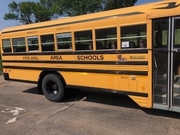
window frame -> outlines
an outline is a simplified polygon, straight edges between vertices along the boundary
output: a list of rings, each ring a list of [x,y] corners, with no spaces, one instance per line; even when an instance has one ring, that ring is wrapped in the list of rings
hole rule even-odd
[[[49,33],[47,34],[43,34],[39,35],[41,46],[41,52],[52,52],[56,52],[56,48],[55,50],[56,46],[56,45],[55,41],[56,43],[55,38],[55,34],[53,33]],[[44,42],[46,43],[42,42],[43,41],[42,37],[46,36],[50,36],[51,34],[53,41],[53,42],[46,42],[48,43]],[[52,48],[54,49],[50,50],[44,50],[46,51],[42,50],[44,49],[44,45],[45,45],[49,46],[47,45],[51,46],[49,45],[53,44]],[[46,40],[48,41],[50,39]]]
[[[55,35],[57,46],[57,50],[59,51],[72,50],[73,50],[73,33],[71,32],[65,32],[61,33],[56,33]],[[65,36],[68,35],[69,33],[70,35],[71,36],[66,38],[70,38],[71,41],[63,41],[65,42],[61,41],[63,42],[58,42],[58,39],[60,39],[56,36],[60,35],[64,36],[63,35]],[[59,49],[59,45],[57,44],[61,43],[59,44],[64,43],[70,43],[71,44],[71,48],[70,46],[68,50],[68,48],[66,49]],[[63,39],[63,38],[62,37],[62,39]]]
[[[11,38],[13,50],[13,53],[23,53],[27,52],[26,38],[27,37],[13,37],[15,38]],[[13,40],[17,39],[15,40],[20,39],[24,39],[24,44],[22,45],[17,45],[19,44],[14,45],[14,41]],[[25,47],[25,51],[15,51],[15,48],[18,46],[24,46]],[[17,40],[17,42],[18,42],[18,41]],[[22,41],[21,40],[21,42],[22,42]]]
[[[81,30],[78,30],[74,31],[74,44],[75,48],[73,49],[77,52],[78,51],[93,51],[93,29],[85,29]],[[76,32],[79,32],[77,33],[82,32],[91,32],[91,39],[85,40],[76,40]],[[80,43],[83,42],[81,43],[86,42],[92,42],[88,44],[90,45],[86,44],[88,45],[88,49],[91,45],[92,48],[91,49],[77,50],[76,44],[77,45],[76,43],[78,42]]]
[[[113,26],[111,27],[106,27],[96,28],[95,31],[95,41],[96,51],[100,51],[113,50],[118,50],[118,30],[117,26]],[[96,34],[97,36],[96,32],[97,34],[96,30],[107,30],[108,29],[115,29],[116,33],[116,38],[102,38],[104,39],[100,38],[102,39],[97,38]],[[111,41],[112,40],[117,40],[115,41],[116,45],[116,48],[109,48],[97,49],[97,42],[100,41]]]
[[[2,44],[1,48],[3,53],[12,53],[13,51],[12,47],[11,38],[4,38],[6,39],[2,39]],[[4,51],[4,47],[3,40],[8,40],[9,39],[10,46],[9,44],[9,46],[11,51],[7,52]]]
[[[122,50],[124,50],[129,49],[127,50],[134,49],[143,49],[141,48],[147,49],[147,34],[148,30],[147,27],[147,23],[141,23],[137,24],[133,24],[125,25],[120,26],[120,36],[121,34],[120,41],[120,46]],[[127,28],[130,27],[128,28],[133,27],[142,27],[144,29],[143,27],[145,27],[145,31],[138,30],[140,31],[130,33],[126,34],[128,33],[123,34],[123,28]],[[130,47],[130,45],[129,45],[131,41],[135,43],[133,40],[136,40],[137,41],[137,45],[133,46],[135,47]],[[145,47],[140,47],[140,40],[141,40],[145,41],[143,42]],[[126,37],[122,35],[129,35],[128,34],[135,35],[137,36],[126,36]],[[121,40],[126,40],[127,39],[134,39],[132,40],[127,41],[123,41]],[[145,34],[142,34],[141,36],[142,31],[143,33],[145,32]],[[128,46],[129,47],[122,47],[124,46]],[[139,36],[138,34],[139,32]],[[123,44],[124,42],[124,45]]]
[[[27,41],[28,52],[40,52],[40,49],[39,42],[40,44],[39,40],[39,36],[37,35],[33,35],[35,36],[28,36],[26,37]],[[31,39],[36,37],[38,42],[37,44],[29,44],[31,45],[37,45],[38,46],[38,50],[29,50],[29,45],[28,39]]]

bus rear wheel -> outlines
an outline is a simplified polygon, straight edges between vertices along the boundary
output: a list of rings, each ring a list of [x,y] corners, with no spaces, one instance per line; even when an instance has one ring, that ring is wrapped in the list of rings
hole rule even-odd
[[[62,100],[64,96],[64,86],[60,78],[57,74],[49,74],[45,76],[42,81],[42,89],[43,93],[47,99],[54,102],[58,102]]]

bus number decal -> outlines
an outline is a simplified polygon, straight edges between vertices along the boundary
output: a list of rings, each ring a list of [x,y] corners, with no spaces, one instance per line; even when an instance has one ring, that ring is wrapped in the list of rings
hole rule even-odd
[[[102,55],[78,55],[77,58],[77,60],[83,60],[81,61],[86,60],[90,60],[88,61],[95,60],[104,60],[104,56]]]
[[[125,76],[121,76],[121,79],[129,79],[129,78]]]

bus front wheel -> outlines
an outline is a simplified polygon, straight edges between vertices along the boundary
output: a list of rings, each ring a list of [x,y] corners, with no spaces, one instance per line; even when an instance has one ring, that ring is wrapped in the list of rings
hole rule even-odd
[[[58,102],[62,100],[64,96],[64,86],[60,78],[57,74],[49,74],[45,76],[42,81],[42,89],[43,93],[47,99],[54,102]]]

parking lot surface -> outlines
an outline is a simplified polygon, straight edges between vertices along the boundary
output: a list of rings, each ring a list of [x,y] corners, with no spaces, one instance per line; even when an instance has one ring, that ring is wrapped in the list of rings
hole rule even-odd
[[[44,96],[37,93],[36,85],[32,84],[20,83],[14,82],[4,81],[2,76],[0,76],[0,134],[3,135],[180,135],[180,113],[176,113],[158,110],[141,108],[137,105],[129,98],[127,96],[105,93],[90,92],[88,91],[71,90],[72,92],[63,102],[57,103],[51,102],[47,100]]]

